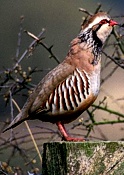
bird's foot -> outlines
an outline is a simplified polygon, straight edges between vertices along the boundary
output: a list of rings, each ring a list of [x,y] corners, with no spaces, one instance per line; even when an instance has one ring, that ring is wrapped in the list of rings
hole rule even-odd
[[[62,136],[62,140],[67,141],[80,142],[85,141],[85,139],[81,138],[77,138],[71,137],[68,135],[66,130],[63,124],[64,123],[59,122],[55,123],[57,124],[58,128],[61,133],[63,137]]]
[[[82,142],[83,141],[84,143],[85,139],[81,138],[77,138],[68,136],[67,137],[63,137],[62,140],[67,141],[78,142]]]

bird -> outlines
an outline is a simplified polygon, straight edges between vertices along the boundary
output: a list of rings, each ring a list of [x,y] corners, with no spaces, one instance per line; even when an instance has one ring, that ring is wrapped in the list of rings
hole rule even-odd
[[[69,50],[65,59],[47,74],[38,84],[28,98],[26,102],[22,108],[20,112],[3,132],[15,127],[21,123],[26,120],[31,120],[38,119],[44,122],[49,122],[57,125],[59,131],[64,141],[84,141],[84,138],[78,138],[72,137],[68,134],[64,125],[69,123],[77,119],[85,110],[89,108],[96,99],[99,93],[100,85],[101,59],[101,55],[103,46],[106,40],[111,33],[114,26],[119,24],[117,22],[111,19],[109,15],[105,12],[99,12],[89,17],[84,25],[82,25],[79,33],[76,38],[71,41]]]

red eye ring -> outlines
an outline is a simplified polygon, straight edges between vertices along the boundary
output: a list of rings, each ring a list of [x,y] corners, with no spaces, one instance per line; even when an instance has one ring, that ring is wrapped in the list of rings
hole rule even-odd
[[[106,24],[110,22],[106,19],[102,19],[104,20],[101,20],[99,24]]]
[[[102,24],[107,24],[107,23],[111,26],[118,25],[118,23],[116,21],[112,20],[102,19],[104,20],[101,20],[99,24],[104,25]]]

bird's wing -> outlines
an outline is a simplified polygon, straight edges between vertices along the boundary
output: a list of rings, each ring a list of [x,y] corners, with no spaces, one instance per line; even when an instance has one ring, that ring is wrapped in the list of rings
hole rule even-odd
[[[75,66],[71,65],[67,62],[64,61],[51,71],[43,78],[34,91],[37,95],[33,102],[31,107],[29,111],[29,113],[32,113],[43,106],[44,104],[48,99],[48,98],[55,88],[68,77],[72,75],[70,74],[73,74],[74,69],[75,71]],[[33,94],[32,95],[33,97]]]
[[[30,113],[32,113],[39,109],[48,98],[51,93],[59,83],[63,81],[71,74],[72,74],[75,68],[75,67],[71,65],[66,61],[64,61],[52,70],[41,80],[32,93],[27,100],[27,101],[23,107],[21,111],[14,119],[10,124],[3,132],[4,132],[10,129],[15,127],[19,124],[26,120],[30,119]]]

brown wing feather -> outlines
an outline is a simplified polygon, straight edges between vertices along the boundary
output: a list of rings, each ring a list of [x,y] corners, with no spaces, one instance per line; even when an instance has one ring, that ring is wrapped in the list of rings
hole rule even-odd
[[[23,107],[21,111],[10,124],[3,132],[4,132],[8,130],[15,127],[19,124],[26,120],[30,119],[30,114],[34,112],[40,108],[48,98],[51,93],[60,82],[61,82],[65,79],[72,73],[75,68],[75,67],[69,64],[68,62],[64,61],[62,63],[57,66],[57,67],[52,70],[41,80],[27,100],[27,101]]]

